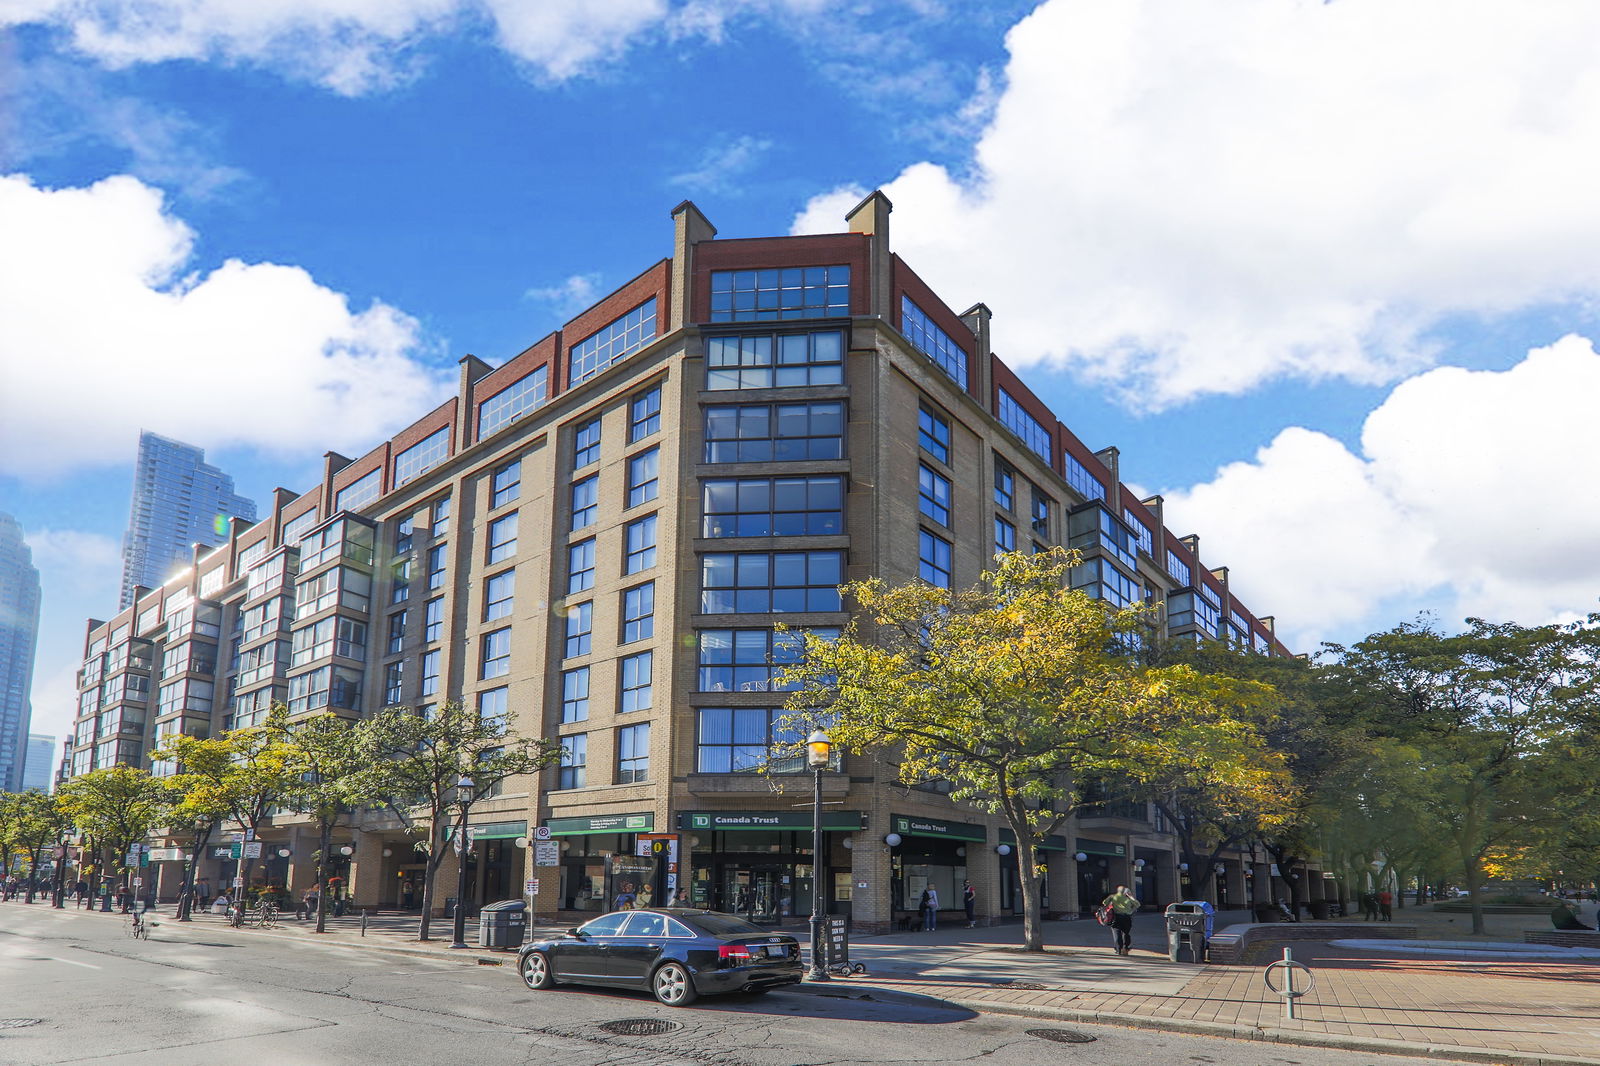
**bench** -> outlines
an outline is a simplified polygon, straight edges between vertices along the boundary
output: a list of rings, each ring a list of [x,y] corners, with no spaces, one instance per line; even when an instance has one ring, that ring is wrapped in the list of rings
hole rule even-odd
[[[1283,942],[1304,941],[1327,941],[1337,939],[1416,939],[1418,935],[1416,926],[1390,923],[1359,923],[1314,921],[1294,923],[1245,923],[1230,925],[1216,932],[1208,941],[1208,958],[1211,963],[1221,965],[1236,965],[1246,962],[1250,951],[1255,947]]]

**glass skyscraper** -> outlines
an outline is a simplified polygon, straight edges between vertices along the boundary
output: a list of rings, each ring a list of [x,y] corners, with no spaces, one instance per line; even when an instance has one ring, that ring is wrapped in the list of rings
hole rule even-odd
[[[22,790],[37,789],[41,791],[51,791],[56,774],[59,752],[55,737],[41,734],[28,734],[27,755],[22,781]]]
[[[20,525],[14,517],[0,511],[0,791],[21,791],[31,716],[30,690],[38,633],[40,597],[40,579]]]
[[[226,542],[231,517],[254,523],[257,514],[254,502],[235,493],[232,477],[205,462],[203,449],[146,431],[140,434],[129,527],[123,542],[124,565],[120,604],[124,609],[132,603],[135,586],[155,588],[192,561],[192,544],[214,546]]]

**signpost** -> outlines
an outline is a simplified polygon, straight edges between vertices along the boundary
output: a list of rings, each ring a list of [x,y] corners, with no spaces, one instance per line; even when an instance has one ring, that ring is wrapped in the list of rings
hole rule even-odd
[[[534,865],[541,867],[553,867],[560,865],[560,849],[559,844],[553,841],[535,842],[534,849]]]

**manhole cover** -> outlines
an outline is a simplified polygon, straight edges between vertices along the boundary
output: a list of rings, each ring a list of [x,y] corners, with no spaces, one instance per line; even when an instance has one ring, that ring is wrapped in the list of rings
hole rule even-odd
[[[1055,1042],[1066,1043],[1086,1043],[1095,1041],[1097,1037],[1081,1031],[1066,1029],[1032,1029],[1026,1031],[1027,1035]]]
[[[35,1018],[0,1018],[0,1029],[7,1029],[20,1028],[40,1024],[42,1020]]]
[[[1045,990],[1048,986],[1041,983],[1025,980],[1012,980],[1005,982],[1005,987],[1010,989],[1033,990]]]
[[[682,1028],[682,1023],[663,1019],[651,1018],[625,1019],[602,1024],[598,1027],[611,1035],[630,1036],[659,1036],[674,1032]]]

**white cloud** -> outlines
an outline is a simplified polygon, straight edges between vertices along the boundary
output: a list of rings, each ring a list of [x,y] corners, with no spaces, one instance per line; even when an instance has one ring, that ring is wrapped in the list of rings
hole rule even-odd
[[[450,393],[455,375],[419,363],[419,329],[412,319],[380,301],[354,312],[344,295],[320,286],[300,267],[229,260],[208,273],[197,269],[191,258],[195,234],[165,210],[160,192],[124,175],[84,188],[44,189],[15,174],[0,179],[0,330],[0,472],[33,478],[72,469],[126,461],[129,444],[153,411],[160,411],[162,431],[207,447],[246,445],[293,453],[310,441],[356,455]]]
[[[771,140],[750,135],[742,135],[735,138],[725,139],[707,148],[692,169],[668,178],[669,184],[684,187],[692,192],[731,193],[737,191],[739,181],[756,166],[773,145]]]
[[[1401,383],[1365,420],[1360,457],[1327,435],[1297,427],[1286,429],[1251,461],[1225,465],[1209,482],[1165,494],[1167,524],[1180,532],[1202,530],[1201,553],[1206,565],[1230,565],[1234,587],[1244,602],[1279,619],[1280,632],[1295,650],[1313,650],[1320,639],[1391,626],[1396,620],[1384,607],[1435,601],[1447,612],[1447,626],[1471,614],[1535,625],[1593,611],[1600,588],[1600,494],[1594,491],[1593,397],[1600,395],[1600,359],[1589,340],[1570,335],[1503,372],[1434,369]]]
[[[1004,88],[966,176],[923,162],[883,186],[895,204],[896,247],[953,304],[987,300],[1004,320],[996,345],[1012,364],[1053,361],[1121,393],[1133,405],[1156,409],[1207,393],[1238,394],[1276,377],[1393,381],[1432,363],[1427,330],[1452,314],[1496,315],[1540,304],[1600,297],[1600,198],[1600,51],[1600,6],[1583,0],[1554,0],[1536,5],[1461,5],[1450,0],[1232,0],[1199,5],[1185,0],[1050,0],[1010,30]],[[794,222],[797,233],[838,229],[837,202],[860,194],[856,187],[810,206]]]
[[[530,288],[524,294],[524,298],[547,303],[561,318],[569,318],[593,305],[601,296],[602,275],[595,273],[574,274],[554,286]]]

